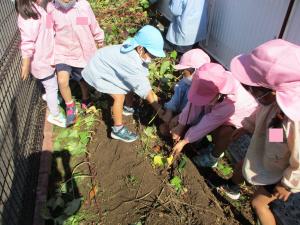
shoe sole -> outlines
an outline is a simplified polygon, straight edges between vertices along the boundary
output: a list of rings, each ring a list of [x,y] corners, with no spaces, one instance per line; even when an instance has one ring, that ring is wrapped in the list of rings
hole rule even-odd
[[[240,198],[240,194],[236,195],[231,194],[227,192],[221,187],[217,187],[216,190],[221,193],[225,194],[227,196],[231,199],[234,200],[238,200]]]
[[[63,125],[59,122],[55,120],[50,120],[52,119],[47,118],[47,121],[50,123],[63,128],[66,128],[66,125]]]
[[[125,141],[123,142],[130,143],[136,141],[138,138],[131,140],[126,140],[119,137],[112,133],[111,134],[111,138],[118,140]]]

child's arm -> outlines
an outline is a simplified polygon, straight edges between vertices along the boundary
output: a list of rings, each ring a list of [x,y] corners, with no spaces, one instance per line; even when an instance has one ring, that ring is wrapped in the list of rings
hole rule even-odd
[[[173,116],[173,114],[172,110],[168,109],[166,109],[164,114],[161,119],[166,123],[169,123]]]
[[[235,110],[233,102],[229,100],[225,100],[215,106],[214,106],[211,112],[204,115],[201,119],[199,123],[189,129],[185,135],[185,140],[190,143],[194,142],[204,137],[205,135],[214,130],[226,122],[233,115]]]
[[[151,90],[147,96],[146,99],[153,108],[157,113],[160,118],[162,118],[162,117],[164,113],[164,110],[163,112],[161,104],[158,103],[158,98],[156,94]]]
[[[184,6],[185,6],[186,2],[186,0],[171,0],[169,4],[169,7],[171,11],[174,16],[178,16],[182,15]]]
[[[27,78],[29,74],[30,70],[30,62],[35,50],[35,43],[37,39],[39,31],[40,21],[41,20],[27,19],[26,20],[19,15],[18,20],[18,26],[20,31],[21,37],[21,43],[20,47],[22,56],[22,68],[21,77],[23,80]]]
[[[185,145],[189,143],[192,143],[204,137],[205,135],[214,130],[226,122],[234,112],[234,107],[233,102],[232,102],[228,100],[225,100],[221,103],[220,103],[214,107],[210,113],[205,114],[198,124],[190,128],[185,135],[184,139],[179,141],[174,147],[173,150],[173,155],[178,155],[182,150]],[[182,126],[182,124],[180,124],[176,127],[181,126]],[[174,139],[174,135],[173,133],[173,137]]]
[[[91,22],[90,26],[89,26],[95,40],[98,46],[98,47],[102,47],[104,43],[104,32],[100,27],[97,21],[94,13],[90,6],[91,5],[88,5],[88,9],[89,17],[91,21]]]
[[[180,80],[175,86],[174,91],[174,93],[171,98],[166,104],[165,102],[165,108],[171,111],[172,112],[177,112],[181,110],[180,108],[181,106],[181,102],[185,101],[184,100],[185,93],[188,92],[188,89],[186,85],[183,81],[184,80]]]
[[[300,122],[287,121],[287,141],[288,147],[291,153],[290,156],[289,161],[289,165],[285,171],[284,171],[282,180],[281,181],[282,184],[293,192],[300,192]]]
[[[193,105],[189,102],[188,102],[182,112],[179,114],[178,125],[171,130],[172,136],[172,137],[175,141],[179,141],[187,125],[194,121],[195,118],[199,117],[199,116],[203,110],[203,107],[201,107]]]

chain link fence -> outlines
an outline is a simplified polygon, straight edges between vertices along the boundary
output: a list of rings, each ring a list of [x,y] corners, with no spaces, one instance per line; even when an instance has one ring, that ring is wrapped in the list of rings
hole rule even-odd
[[[38,176],[39,160],[39,151],[41,147],[43,136],[44,113],[45,107],[40,97],[41,92],[36,81],[32,78],[22,82],[20,78],[21,56],[19,51],[20,37],[17,26],[17,16],[14,7],[14,2],[10,0],[0,0],[0,225],[21,225],[32,224],[34,208],[35,190]]]

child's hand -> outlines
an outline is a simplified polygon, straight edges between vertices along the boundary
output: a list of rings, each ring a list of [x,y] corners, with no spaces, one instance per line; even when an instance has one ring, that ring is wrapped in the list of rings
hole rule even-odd
[[[172,155],[175,157],[177,157],[181,152],[186,144],[187,144],[189,143],[185,140],[182,140],[178,142],[173,148]]]
[[[166,112],[162,109],[160,109],[157,111],[157,115],[158,115],[160,119],[162,119],[165,113]]]
[[[181,137],[185,127],[183,125],[179,124],[177,126],[171,130],[171,132],[173,140],[178,141],[179,141]]]
[[[280,199],[284,201],[287,201],[291,193],[291,192],[286,189],[281,183],[279,183],[275,186],[273,195],[278,199]]]
[[[22,80],[26,80],[28,78],[30,71],[30,58],[24,58],[22,59],[22,63],[21,78]]]
[[[166,110],[166,111],[162,117],[161,118],[165,123],[169,123],[172,118],[172,111],[168,110]]]
[[[244,128],[241,128],[234,130],[232,134],[231,139],[232,141],[236,140],[243,135],[247,133],[247,132]]]
[[[179,116],[178,115],[174,117],[173,117],[169,123],[170,130],[171,129],[175,127],[179,124],[178,123]]]

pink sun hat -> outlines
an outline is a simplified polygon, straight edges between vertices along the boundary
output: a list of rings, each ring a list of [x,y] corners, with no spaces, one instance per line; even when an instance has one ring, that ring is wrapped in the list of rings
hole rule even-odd
[[[188,98],[191,103],[200,106],[206,105],[210,103],[214,99],[218,93],[225,94],[234,94],[238,86],[238,81],[232,76],[230,72],[226,71],[220,64],[214,63],[207,63],[200,67],[196,72],[193,77],[192,83],[188,94]]]
[[[283,112],[291,119],[295,121],[300,121],[300,108],[299,104],[300,100],[300,46],[291,43],[281,39],[276,39],[267,42],[254,49],[250,54],[246,54],[235,57],[231,62],[231,70],[234,76],[242,83],[251,86],[261,86],[276,91],[276,101]]]
[[[199,49],[193,49],[189,51],[188,51],[182,55],[179,64],[178,64],[174,66],[175,70],[182,70],[190,68],[198,69],[200,67],[204,64],[210,62],[210,58],[203,50]]]

